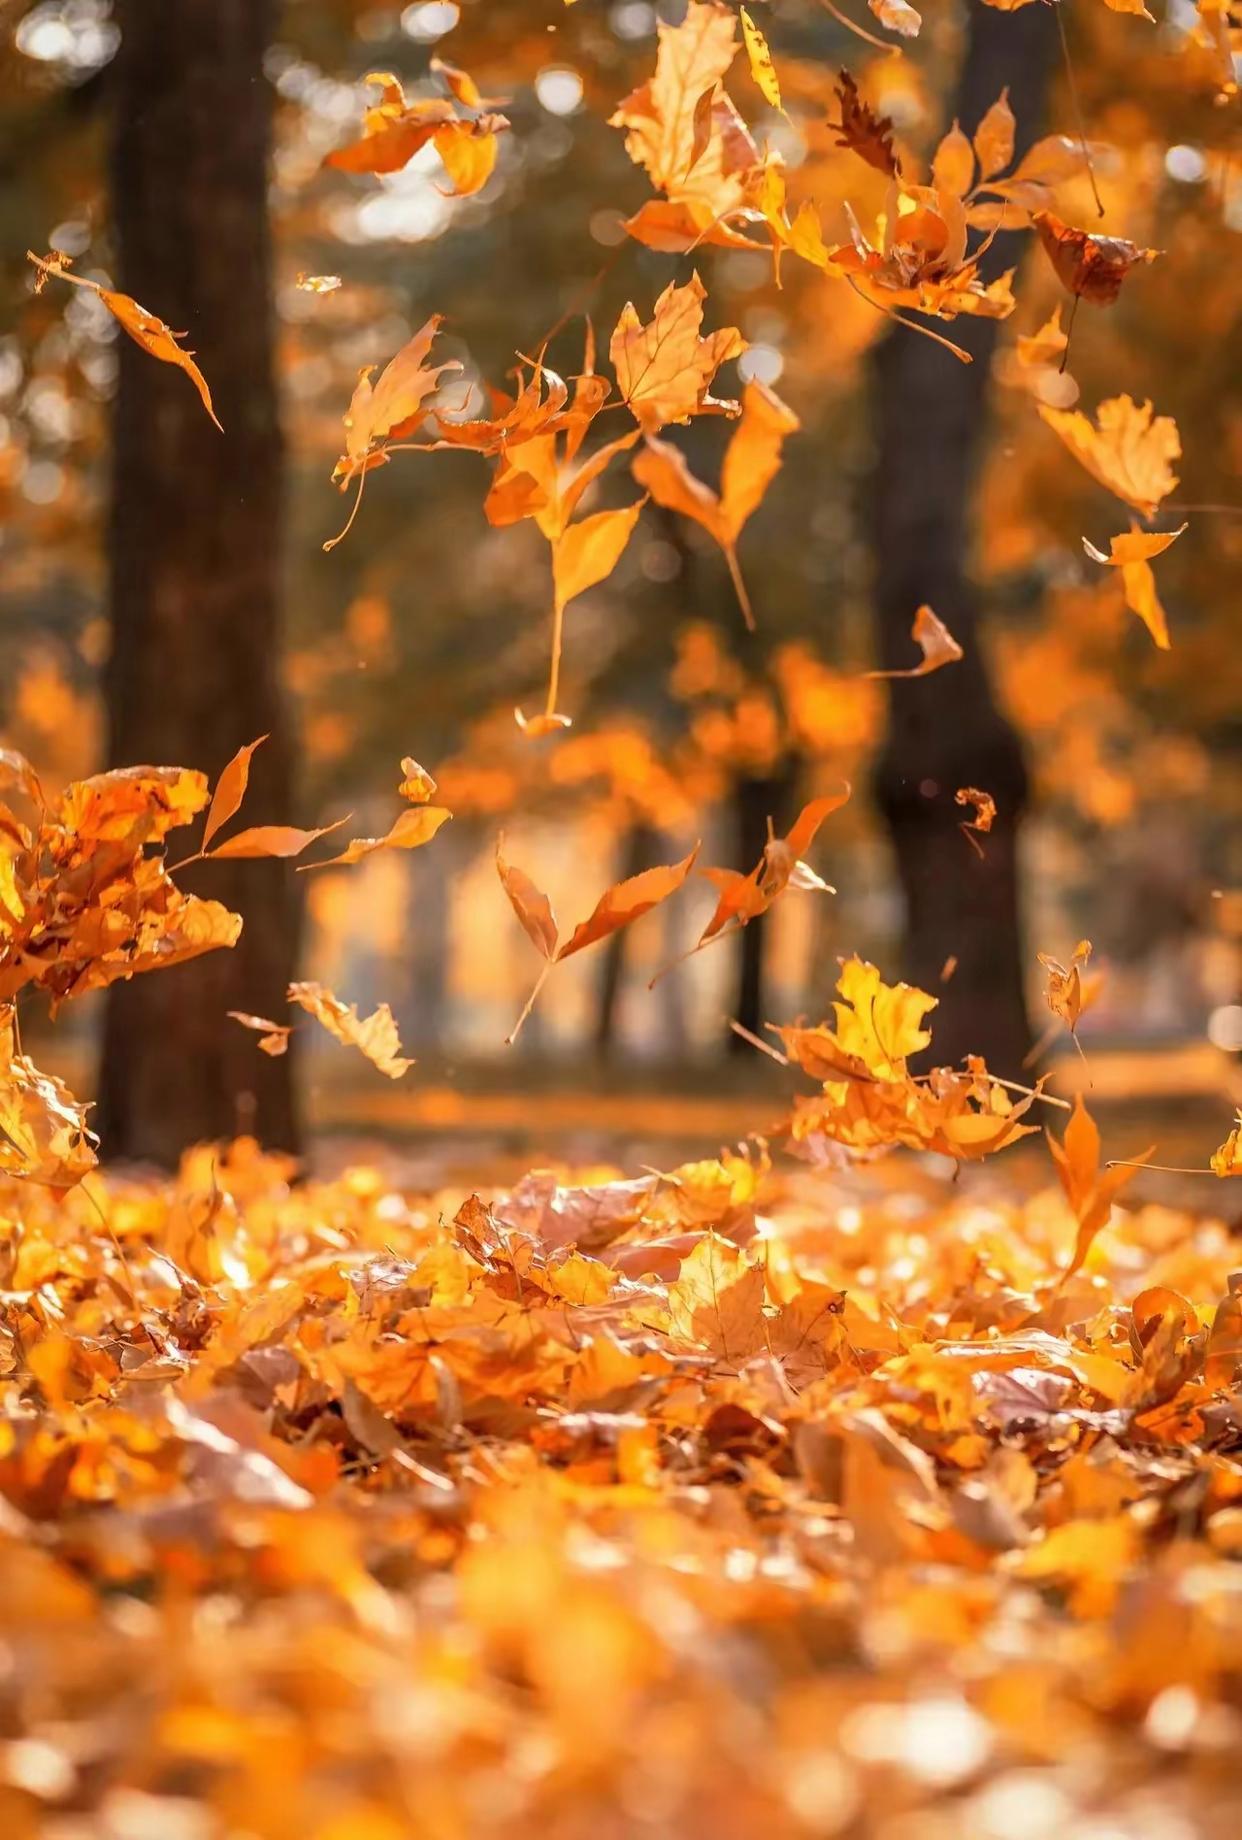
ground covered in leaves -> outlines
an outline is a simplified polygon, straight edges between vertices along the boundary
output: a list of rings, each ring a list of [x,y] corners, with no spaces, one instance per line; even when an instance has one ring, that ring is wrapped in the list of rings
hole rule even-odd
[[[1229,1224],[1125,1198],[1069,1277],[1081,1223],[1059,1191],[1008,1201],[983,1170],[950,1187],[903,1166],[776,1175],[757,1153],[626,1180],[531,1175],[506,1193],[404,1195],[368,1169],[315,1183],[247,1144],[194,1154],[167,1187],[94,1176],[63,1198],[13,1182],[1,1198],[0,1815],[7,1836],[397,1840],[402,1836],[804,1836],[1234,1836],[1242,1816],[1235,1760],[1242,1731],[1242,1421],[1235,1377],[1242,1350]]]

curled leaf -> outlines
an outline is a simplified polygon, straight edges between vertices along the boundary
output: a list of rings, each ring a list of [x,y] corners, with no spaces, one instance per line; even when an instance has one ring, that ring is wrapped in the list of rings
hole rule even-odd
[[[1109,305],[1117,299],[1123,282],[1133,267],[1140,263],[1150,264],[1161,252],[1143,247],[1125,239],[1092,234],[1070,226],[1049,210],[1031,214],[1041,242],[1060,280],[1071,294],[1096,304]]]
[[[193,383],[212,422],[223,432],[213,406],[209,387],[191,352],[182,348],[177,339],[185,334],[176,334],[161,320],[129,296],[68,272],[70,258],[55,250],[45,259],[28,251],[27,256],[39,272],[38,289],[52,276],[94,293],[135,343],[153,357],[182,369]]]
[[[892,679],[924,677],[950,663],[958,661],[964,656],[963,650],[943,623],[927,604],[917,610],[910,634],[923,653],[921,664],[907,669],[882,670],[867,672],[867,677],[873,679]]]
[[[318,1021],[342,1044],[357,1048],[380,1072],[392,1079],[400,1079],[415,1062],[400,1055],[401,1046],[395,1022],[388,1005],[382,1002],[369,1017],[359,1018],[356,1005],[346,1005],[322,984],[312,981],[292,982],[287,991],[288,1000],[302,1007]]]

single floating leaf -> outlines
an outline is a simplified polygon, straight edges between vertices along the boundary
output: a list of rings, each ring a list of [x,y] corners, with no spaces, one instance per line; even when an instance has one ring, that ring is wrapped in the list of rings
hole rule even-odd
[[[369,1017],[359,1018],[356,1005],[346,1005],[321,983],[310,981],[290,983],[287,993],[288,1000],[302,1007],[318,1021],[342,1044],[356,1048],[382,1073],[392,1079],[399,1079],[415,1064],[413,1060],[401,1057],[401,1046],[395,1022],[388,1005],[382,1002]]]
[[[921,664],[907,669],[881,670],[865,673],[869,679],[902,679],[926,676],[948,664],[961,660],[964,655],[962,648],[929,606],[923,605],[917,610],[910,634],[923,653]]]
[[[37,292],[49,277],[56,277],[94,293],[133,340],[152,357],[180,368],[192,381],[212,422],[223,433],[222,427],[215,413],[208,384],[194,360],[194,354],[182,348],[177,340],[185,334],[176,334],[161,320],[130,297],[67,271],[71,257],[55,251],[45,259],[27,250],[27,257],[38,269]]]

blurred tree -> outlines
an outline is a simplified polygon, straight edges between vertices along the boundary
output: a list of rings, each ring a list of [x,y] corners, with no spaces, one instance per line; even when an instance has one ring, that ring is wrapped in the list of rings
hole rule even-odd
[[[279,686],[281,444],[274,379],[267,194],[271,93],[262,68],[273,19],[267,0],[122,0],[115,11],[123,38],[115,65],[113,192],[120,286],[189,336],[212,388],[225,436],[212,425],[186,379],[122,339],[116,404],[111,563],[112,652],[106,678],[111,762],[185,762],[217,774],[237,747],[263,733],[270,737],[257,758],[247,815],[252,822],[290,817],[291,741]],[[245,929],[236,951],[211,955],[168,978],[142,978],[111,991],[105,1028],[99,1119],[106,1154],[171,1163],[188,1143],[252,1127],[270,1144],[292,1148],[296,1137],[290,1061],[256,1055],[250,1040],[222,1023],[229,1007],[280,1015],[296,962],[298,923],[292,873],[276,863],[222,863],[185,879],[245,914]]]
[[[868,495],[876,560],[877,650],[884,670],[907,669],[912,659],[911,624],[918,605],[929,602],[965,650],[961,663],[926,678],[892,681],[888,733],[874,767],[874,793],[890,834],[906,909],[903,973],[912,983],[938,991],[947,959],[957,957],[957,970],[944,992],[936,1030],[936,1056],[947,1063],[975,1051],[1000,1071],[1016,1073],[1029,1047],[1019,906],[1018,831],[1027,796],[1027,770],[1019,735],[998,704],[990,679],[971,558],[975,478],[983,452],[997,320],[958,320],[953,333],[974,361],[963,365],[930,340],[896,327],[876,348],[871,371],[878,460]],[[970,133],[1006,84],[1019,129],[1018,153],[1035,138],[1044,109],[1057,34],[1049,8],[1033,7],[1013,15],[975,6],[952,114]],[[974,785],[992,793],[1002,818],[981,856],[971,851],[961,833],[956,790]],[[1003,236],[992,269],[1016,259],[1016,237]]]

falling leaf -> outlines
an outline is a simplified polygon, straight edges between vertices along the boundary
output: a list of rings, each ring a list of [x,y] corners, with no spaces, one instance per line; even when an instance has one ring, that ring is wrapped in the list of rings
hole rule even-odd
[[[693,519],[709,532],[724,552],[748,626],[754,628],[754,620],[737,557],[737,540],[780,467],[784,440],[801,427],[797,417],[768,386],[752,379],[743,393],[742,416],[731,438],[723,463],[721,492],[717,494],[691,474],[682,453],[670,443],[650,435],[633,464],[634,476],[658,504]]]
[[[1121,568],[1124,596],[1127,604],[1144,622],[1158,647],[1167,650],[1171,645],[1166,615],[1157,595],[1154,576],[1149,564],[1151,558],[1162,553],[1188,528],[1184,522],[1176,531],[1162,533],[1145,533],[1132,526],[1131,532],[1110,538],[1110,552],[1105,554],[1084,538],[1083,545],[1087,555],[1098,563]]]
[[[462,369],[455,359],[430,368],[425,363],[442,323],[442,315],[432,315],[385,367],[374,387],[371,380],[377,366],[365,366],[361,372],[345,417],[346,449],[332,476],[343,488],[360,472],[387,459],[382,444],[412,432],[424,417],[423,402],[437,390],[442,376]]]
[[[86,1128],[86,1107],[78,1103],[60,1080],[40,1072],[29,1058],[18,1051],[14,1004],[10,1002],[0,1005],[0,1173],[63,1191],[76,1185],[95,1165],[98,1139]]]
[[[228,1010],[228,1016],[250,1030],[260,1033],[262,1037],[257,1045],[261,1051],[273,1058],[286,1054],[292,1027],[247,1012]]]
[[[557,603],[562,609],[572,600],[607,578],[623,553],[640,514],[643,500],[622,509],[601,511],[570,525],[553,547],[554,586]]]
[[[835,893],[802,861],[826,819],[845,804],[852,794],[848,783],[839,792],[811,800],[802,809],[786,837],[780,838],[771,835],[758,865],[747,875],[731,870],[708,869],[702,872],[721,890],[718,904],[693,950],[697,951],[730,928],[737,930],[767,911],[789,886]]]
[[[991,179],[1011,164],[1014,153],[1016,122],[1008,100],[1007,86],[980,120],[973,139],[974,150],[982,180]]]
[[[346,1005],[321,983],[305,981],[289,984],[287,999],[306,1010],[343,1044],[357,1048],[382,1073],[394,1080],[402,1077],[415,1062],[401,1057],[401,1047],[395,1022],[387,1003],[380,1003],[370,1016],[360,1019],[356,1005]]]
[[[27,250],[27,257],[38,269],[37,291],[49,277],[56,277],[95,294],[132,339],[152,357],[180,368],[191,379],[212,422],[223,432],[215,412],[207,382],[194,360],[194,354],[179,346],[178,339],[187,335],[173,333],[165,323],[130,297],[68,272],[69,257],[55,251],[45,259]]]
[[[432,67],[445,81],[452,98],[429,98],[407,102],[400,80],[389,73],[370,73],[364,81],[380,88],[380,100],[365,110],[361,139],[328,155],[324,164],[354,174],[386,174],[402,170],[425,145],[432,143],[449,173],[455,194],[469,196],[481,189],[495,168],[498,134],[510,126],[506,117],[492,112],[461,115],[457,109],[484,110],[486,106],[471,78],[437,59]]]
[[[557,952],[557,960],[563,960],[596,943],[640,918],[675,892],[684,884],[697,858],[699,845],[678,863],[653,867],[607,889],[590,916],[577,927],[569,939]]]
[[[840,120],[826,124],[838,134],[837,144],[858,154],[869,165],[892,178],[900,175],[900,163],[893,147],[893,123],[890,117],[880,115],[861,98],[856,81],[848,69],[841,68],[835,92],[839,106]]]
[[[1043,326],[1034,335],[1020,335],[1016,342],[1019,361],[1024,367],[1044,369],[1055,366],[1065,355],[1068,345],[1068,339],[1061,325],[1061,309],[1058,305]]]
[[[1108,1221],[1116,1194],[1132,1179],[1136,1167],[1152,1155],[1150,1148],[1132,1163],[1100,1169],[1100,1134],[1080,1092],[1075,1096],[1074,1110],[1060,1143],[1048,1132],[1047,1141],[1065,1194],[1077,1222],[1077,1238],[1071,1261],[1062,1274],[1062,1283],[1082,1266],[1098,1233]]]
[[[868,0],[869,8],[886,28],[904,37],[918,37],[923,17],[905,0]]]
[[[1240,1110],[1234,1127],[1223,1142],[1212,1154],[1209,1165],[1213,1174],[1222,1179],[1242,1175],[1242,1110]]]
[[[762,95],[772,108],[783,112],[779,80],[766,38],[743,5],[739,13],[745,47],[752,76]]]
[[[398,787],[399,795],[416,805],[426,805],[437,791],[437,783],[432,775],[411,757],[407,756],[401,760],[402,779]]]
[[[757,147],[722,82],[736,55],[736,18],[730,9],[711,0],[691,0],[679,25],[660,20],[655,76],[625,99],[609,119],[612,125],[626,129],[625,148],[631,160],[646,171],[654,188],[665,197],[649,200],[626,224],[628,234],[651,247],[672,251],[687,251],[704,241],[745,248],[755,246],[730,223],[747,208],[762,164]]]
[[[203,853],[209,860],[276,858],[293,858],[319,839],[337,829],[348,818],[341,818],[326,826],[308,830],[286,825],[257,826],[239,833]]]
[[[1075,947],[1068,966],[1046,954],[1037,954],[1039,961],[1048,974],[1045,999],[1052,1013],[1065,1022],[1077,1042],[1077,1026],[1084,1007],[1082,971],[1093,953],[1090,940],[1082,940]]]
[[[906,669],[871,671],[865,675],[872,679],[893,679],[922,677],[952,662],[960,661],[964,654],[961,647],[930,607],[924,604],[917,611],[910,634],[924,655],[919,665]]]
[[[212,838],[237,813],[244,799],[248,784],[251,760],[255,752],[269,736],[264,735],[240,748],[221,774],[216,786],[205,824],[201,847],[205,853]]]
[[[975,161],[974,151],[970,140],[955,121],[951,129],[941,140],[934,154],[932,172],[933,184],[942,196],[961,199],[970,189],[974,175]]]
[[[958,806],[974,806],[973,816],[961,822],[959,827],[978,855],[984,856],[983,849],[972,833],[988,834],[991,830],[997,815],[996,803],[991,794],[976,787],[964,787],[956,790],[954,797]]]
[[[497,871],[510,904],[528,936],[545,959],[552,960],[556,955],[559,935],[556,920],[548,897],[538,889],[525,872],[507,863],[503,855],[503,836],[497,838],[496,853]]]
[[[610,342],[610,353],[622,398],[645,433],[655,433],[667,423],[688,421],[695,413],[738,413],[738,404],[715,400],[708,393],[719,364],[742,353],[747,345],[735,327],[723,328],[705,337],[700,334],[706,290],[696,272],[686,285],[669,284],[657,301],[652,320],[644,326],[631,302],[624,307]]]
[[[1082,411],[1063,411],[1040,405],[1039,413],[1089,473],[1106,488],[1148,518],[1155,515],[1160,503],[1179,483],[1169,464],[1182,453],[1178,429],[1173,418],[1153,415],[1150,401],[1137,405],[1127,394],[1101,402],[1094,425]]]
[[[342,285],[342,277],[334,274],[310,274],[298,272],[295,284],[299,291],[317,294],[326,294],[338,290]]]
[[[567,941],[557,946],[557,927],[549,902],[525,873],[506,863],[498,843],[497,868],[505,892],[526,933],[546,961],[542,972],[507,1040],[510,1044],[516,1039],[554,965],[604,939],[641,918],[683,886],[697,858],[699,844],[680,863],[650,868],[607,889],[588,918],[581,922]]]
[[[305,871],[316,870],[332,866],[349,866],[381,850],[410,850],[419,848],[432,840],[442,826],[453,815],[446,808],[420,805],[400,813],[386,834],[378,838],[353,838],[342,853],[302,867]]]
[[[1117,299],[1123,282],[1132,268],[1141,262],[1149,264],[1157,258],[1159,251],[1144,248],[1125,239],[1096,235],[1072,227],[1049,211],[1038,211],[1031,214],[1042,244],[1059,278],[1071,294],[1096,304],[1109,305]]]

